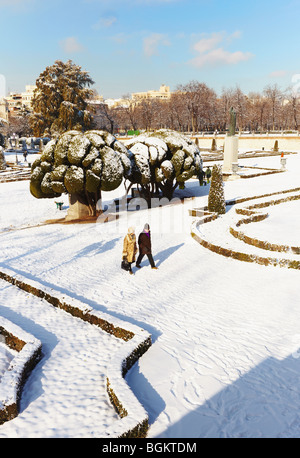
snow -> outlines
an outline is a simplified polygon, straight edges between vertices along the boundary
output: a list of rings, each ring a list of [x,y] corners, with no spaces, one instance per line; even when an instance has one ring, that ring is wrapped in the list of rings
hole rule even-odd
[[[7,370],[12,359],[16,356],[17,352],[12,350],[6,345],[2,342],[0,340],[0,383],[5,370]]]
[[[0,327],[23,343],[22,344],[22,348],[19,349],[3,372],[0,388],[0,404],[1,408],[9,407],[18,402],[18,393],[20,390],[20,382],[27,364],[38,360],[41,348],[41,342],[37,339],[25,332],[20,328],[4,318],[0,316]],[[7,356],[9,356],[9,351],[7,346]]]
[[[258,224],[248,224],[243,227],[243,231],[246,235],[263,240],[266,238],[270,243],[277,244],[282,244],[290,246],[300,246],[300,240],[299,236],[300,230],[300,201],[298,200],[288,202],[284,205],[275,205],[264,209],[268,212],[268,218]]]
[[[70,299],[122,323],[125,328],[142,329],[152,336],[152,345],[127,374],[126,382],[149,416],[149,438],[238,437],[299,437],[300,415],[300,391],[299,270],[242,262],[213,253],[191,238],[191,228],[195,218],[189,216],[188,209],[206,206],[210,186],[199,187],[198,180],[189,180],[184,191],[177,191],[177,195],[191,197],[181,204],[146,210],[122,212],[119,220],[105,224],[43,224],[46,220],[63,217],[68,210],[67,196],[62,196],[64,203],[62,211],[57,210],[54,199],[37,200],[30,196],[28,182],[0,183],[1,271],[7,271]],[[117,431],[120,421],[109,402],[105,387],[105,376],[119,370],[120,356],[127,354],[126,343],[24,291],[0,280],[0,315],[40,341],[42,345],[42,358],[27,380],[22,394],[19,417],[0,426],[0,437],[102,437]],[[264,240],[299,245],[299,200],[261,209],[271,214],[268,219],[239,227]],[[299,187],[300,154],[287,156],[287,169],[285,173],[225,182],[225,200],[257,196]],[[146,222],[150,223],[154,258],[158,271],[151,270],[146,257],[131,277],[120,268],[123,239],[129,226],[135,226],[137,235]],[[236,214],[234,204],[216,221],[199,226],[199,234],[215,243],[261,255],[262,250],[247,245],[231,236],[227,228],[244,216]],[[240,159],[242,165],[280,169],[280,157]],[[102,194],[106,203],[124,194],[123,184],[115,191]],[[9,362],[4,355],[0,360],[0,379]],[[118,386],[121,397],[127,395],[126,386]],[[285,257],[289,254],[268,252],[268,256]],[[255,200],[237,206],[243,207],[259,201]],[[137,417],[143,414],[137,409]]]
[[[168,148],[165,142],[159,138],[155,137],[148,137],[144,136],[146,137],[141,137],[144,138],[144,143],[150,147],[155,147],[155,148],[164,150],[166,153]]]

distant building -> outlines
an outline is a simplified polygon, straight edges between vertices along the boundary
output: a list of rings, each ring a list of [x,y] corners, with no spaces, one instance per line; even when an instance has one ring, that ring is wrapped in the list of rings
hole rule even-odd
[[[164,85],[161,85],[159,90],[150,90],[146,92],[142,92],[132,93],[132,98],[136,103],[140,102],[144,100],[149,100],[153,99],[162,101],[169,100],[171,96],[171,94],[169,86],[167,86],[163,84]]]
[[[12,116],[17,115],[22,109],[22,96],[20,93],[10,92],[9,96],[7,97],[6,98],[6,102],[7,102],[9,114]]]
[[[109,108],[124,107],[128,106],[129,103],[128,100],[120,98],[118,99],[108,98],[110,99],[104,99],[102,95],[98,95],[88,100],[87,103],[96,110],[102,106],[105,105]]]
[[[8,122],[8,104],[5,98],[1,98],[3,99],[0,99],[0,125],[4,120],[4,122]]]
[[[12,92],[5,98],[8,106],[8,111],[10,116],[15,116],[24,110],[32,111],[32,100],[34,95],[34,91],[37,86],[31,85],[26,85],[25,92],[20,93]]]
[[[104,96],[96,94],[98,95],[94,95],[93,98],[87,100],[87,103],[95,105],[99,105],[99,104],[103,103],[103,97]]]
[[[139,92],[131,94],[131,99],[121,98],[116,99],[112,98],[104,99],[103,96],[96,96],[88,101],[89,105],[94,106],[94,109],[100,108],[102,105],[106,105],[108,108],[127,107],[132,104],[137,104],[144,100],[159,100],[163,101],[165,100],[169,100],[171,96],[170,87],[162,84],[159,90],[150,90],[146,92]]]
[[[25,93],[24,91],[21,95],[22,97],[22,103],[24,107],[26,107],[30,112],[32,108],[32,100],[34,96],[34,92],[36,88],[36,86],[34,85],[26,85],[25,88]]]
[[[122,107],[126,107],[129,105],[129,101],[125,99],[120,98],[118,99],[106,99],[104,100],[104,104],[105,104],[110,108]]]

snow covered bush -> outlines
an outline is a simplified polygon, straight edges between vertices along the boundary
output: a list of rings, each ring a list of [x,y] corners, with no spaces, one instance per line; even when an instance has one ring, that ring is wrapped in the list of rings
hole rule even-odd
[[[162,129],[150,134],[143,134],[126,143],[126,147],[130,150],[131,168],[124,176],[132,183],[140,185],[143,193],[147,199],[150,199],[156,191],[160,190],[165,198],[171,199],[177,186],[184,187],[184,182],[188,180],[193,176],[199,176],[202,170],[202,162],[199,147],[187,137],[174,131]]]
[[[225,214],[226,210],[226,205],[224,192],[224,188],[222,172],[222,166],[218,165],[214,165],[212,171],[212,175],[210,189],[208,199],[208,210],[211,212],[215,212],[218,214]]]
[[[0,146],[0,170],[5,170],[6,168],[6,163],[5,159],[4,150],[2,146]]]
[[[62,193],[75,194],[80,197],[80,201],[85,203],[91,210],[91,214],[95,215],[97,202],[101,197],[101,191],[111,191],[117,188],[121,183],[125,173],[130,173],[130,165],[129,154],[125,146],[120,143],[116,138],[107,132],[101,131],[88,131],[84,133],[77,131],[68,131],[56,139],[51,140],[46,146],[40,158],[33,163],[32,168],[30,187],[31,194],[37,198],[51,198],[60,196]]]

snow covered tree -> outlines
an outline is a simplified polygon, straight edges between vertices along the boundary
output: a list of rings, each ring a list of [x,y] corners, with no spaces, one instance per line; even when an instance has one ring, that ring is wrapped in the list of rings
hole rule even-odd
[[[59,134],[72,129],[83,130],[91,129],[92,116],[87,107],[87,102],[92,94],[92,90],[88,88],[94,83],[87,72],[82,70],[81,68],[70,60],[65,63],[61,61],[56,61],[53,65],[46,68],[40,75],[36,81],[36,87],[32,103],[33,112],[30,118],[30,124],[35,136],[39,137],[43,135],[46,129],[50,130],[52,135]]]
[[[143,134],[125,144],[130,151],[131,165],[130,172],[124,176],[133,184],[139,184],[146,199],[150,202],[151,198],[157,190],[161,191],[164,197],[171,199],[176,188],[178,187],[184,187],[184,182],[188,180],[193,176],[199,176],[202,170],[202,162],[199,148],[188,138],[176,132],[164,129],[162,129],[150,134]]]
[[[226,210],[226,205],[224,192],[224,188],[222,172],[222,166],[218,165],[214,165],[212,170],[212,174],[210,187],[208,199],[208,211],[213,212],[220,214],[225,214]]]
[[[103,131],[88,131],[84,133],[72,130],[62,134],[59,138],[51,140],[46,146],[40,158],[35,161],[32,166],[30,189],[32,195],[37,198],[52,198],[57,197],[64,193],[75,196],[77,200],[89,207],[91,216],[98,214],[97,203],[101,197],[101,191],[110,191],[115,189],[121,184],[125,172],[129,172],[130,164],[127,148],[112,135]]]

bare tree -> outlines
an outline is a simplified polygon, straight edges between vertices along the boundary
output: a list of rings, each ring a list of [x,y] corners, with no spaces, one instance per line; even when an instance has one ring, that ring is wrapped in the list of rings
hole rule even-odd
[[[150,99],[146,99],[141,101],[138,106],[140,115],[140,119],[142,124],[142,126],[146,131],[150,131],[153,127],[154,116],[155,114],[155,110],[157,106],[154,100]]]
[[[191,122],[192,133],[195,133],[199,131],[199,129],[204,130],[208,128],[210,124],[210,117],[211,111],[215,109],[216,96],[215,92],[211,89],[204,83],[200,83],[196,81],[191,81],[189,84],[183,85],[178,86],[177,91],[181,93],[185,104],[187,108]]]
[[[229,114],[229,110],[232,105],[234,100],[233,91],[232,89],[227,89],[223,88],[222,91],[221,97],[219,99],[219,109],[221,126],[221,130],[226,130],[228,124]]]
[[[122,121],[132,129],[135,131],[138,129],[139,119],[139,115],[138,111],[139,111],[135,102],[130,95],[131,94],[127,94],[122,97],[123,100],[124,98],[124,104],[122,105],[122,109],[120,110],[120,114]]]
[[[248,94],[249,120],[249,125],[252,130],[263,130],[267,128],[267,121],[269,102],[267,98],[261,94],[257,92],[253,92]]]
[[[286,107],[287,109],[287,116],[290,120],[291,125],[293,125],[294,130],[298,130],[299,124],[300,107],[299,98],[299,94],[298,94],[293,90],[294,89],[289,87],[287,90],[287,99],[288,103]]]
[[[171,94],[171,97],[168,103],[169,128],[183,132],[188,130],[189,118],[189,113],[186,105],[184,101],[184,97],[181,91],[179,90]]]
[[[277,84],[273,84],[275,85],[268,85],[264,88],[263,93],[269,101],[270,105],[271,116],[272,130],[275,130],[276,121],[278,116],[281,105],[282,97],[283,99],[282,93]]]
[[[233,105],[235,108],[237,115],[237,127],[240,131],[245,129],[246,124],[248,116],[247,114],[248,112],[248,102],[247,98],[243,93],[239,87],[238,85],[233,92]]]
[[[21,137],[29,136],[33,134],[31,127],[30,128],[29,116],[27,113],[23,113],[17,116],[11,116],[9,119],[9,123],[5,124],[4,125],[2,129],[3,134],[6,135],[10,136],[14,133]]]
[[[117,120],[116,111],[114,108],[109,108],[107,104],[103,103],[101,104],[100,104],[94,116],[94,125],[93,127],[97,129],[106,130],[113,134],[115,130],[117,124]]]

